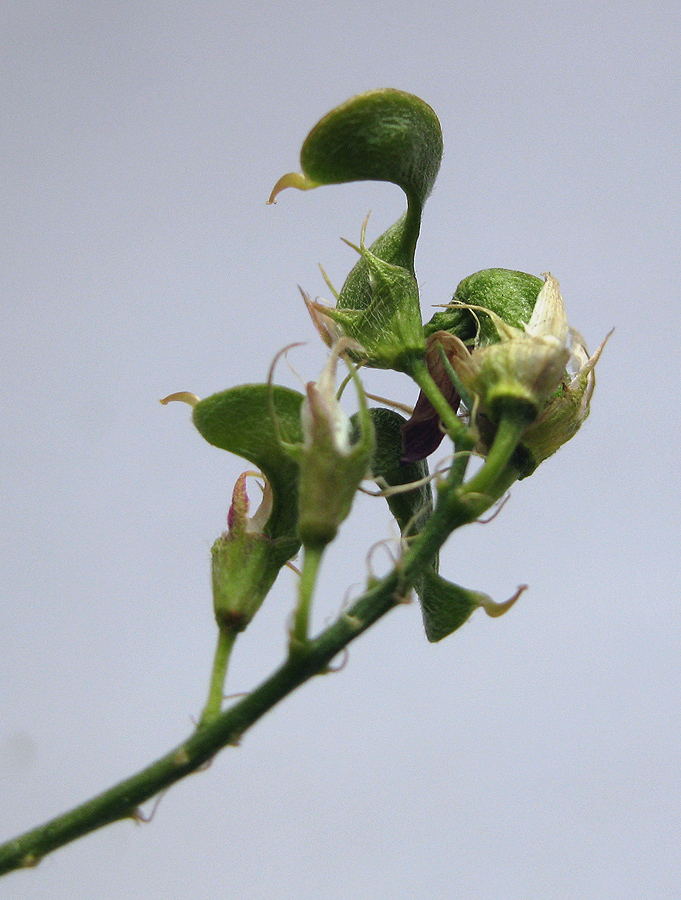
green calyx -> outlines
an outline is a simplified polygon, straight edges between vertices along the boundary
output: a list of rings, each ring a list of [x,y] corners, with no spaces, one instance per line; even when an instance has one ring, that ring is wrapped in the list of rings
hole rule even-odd
[[[364,245],[364,230],[359,251],[365,265],[371,293],[369,304],[361,307],[348,307],[341,305],[342,293],[336,309],[324,308],[323,312],[341,329],[342,333],[361,344],[362,349],[360,354],[363,364],[373,367],[392,369],[409,373],[414,359],[423,357],[426,345],[422,326],[418,287],[415,277],[405,268],[385,261]]]
[[[299,392],[278,385],[252,384],[235,387],[202,400],[194,407],[193,420],[197,429],[209,443],[247,459],[264,474],[271,487],[273,496],[272,511],[263,529],[264,535],[275,541],[286,541],[293,548],[289,555],[294,555],[298,547],[297,536],[299,466],[282,448],[280,435],[291,442],[302,439],[300,413],[303,397]],[[272,420],[271,410],[275,412],[277,425]]]
[[[219,626],[233,632],[243,631],[257,612],[273,584],[281,568],[292,554],[282,545],[278,545],[262,534],[227,532],[216,540],[211,549],[213,599],[215,616]]]
[[[306,397],[301,407],[302,443],[282,443],[282,449],[299,465],[299,516],[297,533],[305,548],[321,549],[334,539],[340,525],[348,516],[358,487],[367,474],[375,443],[374,430],[362,387],[354,367],[350,366],[350,373],[357,389],[359,405],[358,421],[360,427],[356,432],[338,402],[335,389],[336,368],[339,356],[348,349],[350,342],[345,337],[336,344],[318,381],[308,383]]]
[[[323,548],[335,538],[339,527],[349,514],[358,487],[366,475],[374,435],[368,430],[358,443],[351,446],[349,453],[341,454],[327,446],[317,445],[304,452],[301,462],[299,537],[305,547]]]
[[[271,486],[263,475],[264,483],[260,485],[263,495],[259,508],[253,516],[249,516],[249,500],[246,483],[249,476],[258,477],[260,473],[246,471],[237,479],[228,516],[228,530],[217,539],[211,548],[214,613],[220,629],[233,635],[245,629],[259,608],[273,584],[281,567],[297,549],[298,543],[294,538],[284,537],[274,540],[263,532],[271,514],[274,497]]]

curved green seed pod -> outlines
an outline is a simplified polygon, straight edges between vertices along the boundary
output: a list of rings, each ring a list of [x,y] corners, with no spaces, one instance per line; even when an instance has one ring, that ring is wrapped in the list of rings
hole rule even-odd
[[[473,593],[448,581],[432,569],[424,573],[419,595],[421,604],[425,632],[429,642],[438,642],[463,625],[479,605]]]
[[[380,89],[354,96],[325,115],[310,132],[301,149],[301,173],[291,173],[282,177],[273,190],[270,202],[286,187],[309,189],[320,186],[362,180],[388,181],[400,186],[406,193],[410,206],[422,207],[434,184],[442,158],[442,138],[439,120],[431,107],[418,97],[395,89]]]
[[[520,271],[495,268],[480,271],[465,278],[458,285],[452,300],[452,306],[435,314],[423,328],[427,337],[441,329],[454,334],[467,344],[476,341],[477,347],[499,342],[498,331],[490,318],[479,311],[474,312],[456,304],[463,304],[489,309],[510,325],[519,328],[530,321],[538,295],[544,284],[543,279]]]
[[[193,411],[193,421],[198,430],[209,443],[240,456],[259,468],[270,483],[273,494],[273,508],[263,532],[272,539],[296,538],[290,556],[298,550],[297,534],[299,466],[282,448],[281,440],[293,443],[302,441],[302,433],[300,412],[303,396],[296,391],[280,386],[269,386],[265,384],[252,384],[235,387],[207,398],[196,404]],[[277,418],[276,424],[272,420],[271,409]]]
[[[368,248],[373,256],[391,265],[406,269],[411,276],[414,272],[414,258],[423,206],[432,189],[442,158],[442,135],[439,121],[430,106],[416,96],[394,89],[383,89],[362,94],[352,98],[329,113],[314,127],[303,144],[301,155],[302,172],[285,175],[277,182],[270,198],[271,203],[286,186],[305,189],[360,180],[375,180],[392,182],[404,190],[408,204],[406,213]],[[371,268],[364,255],[350,273],[338,297],[337,309],[362,310],[370,306],[374,293]]]
[[[442,139],[439,120],[430,106],[414,95],[390,88],[367,92],[353,97],[324,116],[311,132],[301,149],[301,165],[307,177],[318,184],[340,183],[359,180],[380,180],[395,183],[405,191],[410,203],[422,204],[431,191],[439,169],[442,152]]]

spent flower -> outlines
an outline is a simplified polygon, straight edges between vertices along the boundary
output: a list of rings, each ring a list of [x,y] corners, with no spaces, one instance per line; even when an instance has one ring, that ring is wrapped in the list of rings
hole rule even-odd
[[[284,561],[276,543],[263,532],[273,508],[273,493],[268,480],[258,472],[249,471],[241,474],[236,482],[227,519],[228,529],[214,543],[211,549],[214,611],[219,626],[235,632],[244,630],[259,608],[272,585]],[[262,500],[256,512],[251,516],[246,481],[249,476],[263,478]]]
[[[446,352],[470,407],[479,404],[480,411],[495,424],[504,413],[524,417],[529,425],[522,441],[531,458],[527,474],[575,434],[587,416],[595,382],[594,368],[605,343],[590,358],[579,333],[569,326],[558,282],[549,272],[544,285],[540,291],[529,322],[521,328],[509,324],[491,310],[472,305],[467,307],[487,314],[495,325],[499,338],[499,342],[469,350],[457,336],[447,335]]]
[[[375,445],[374,431],[365,396],[355,370],[350,365],[350,372],[357,388],[359,403],[359,438],[355,440],[352,424],[340,405],[336,392],[336,371],[339,357],[349,351],[362,354],[362,347],[348,338],[341,338],[334,345],[327,363],[318,380],[307,384],[305,398],[301,406],[302,444],[293,444],[282,442],[282,446],[300,466],[298,535],[305,546],[323,547],[335,537],[339,526],[348,515],[357,489],[367,473]]]
[[[564,306],[557,281],[548,273],[545,283],[539,294],[529,323],[522,329],[507,323],[498,315],[481,307],[470,307],[484,312],[491,318],[500,338],[499,342],[469,351],[458,338],[454,338],[453,345],[456,351],[451,358],[451,363],[466,392],[478,398],[480,405],[493,421],[498,421],[501,415],[511,412],[526,418],[529,424],[539,416],[549,398],[559,386],[564,376],[571,353],[566,344],[569,332]]]
[[[523,437],[523,445],[530,455],[533,469],[557,450],[575,435],[589,414],[591,398],[595,387],[595,366],[610,335],[606,336],[593,355],[589,356],[582,338],[577,331],[571,329],[571,356],[567,371],[572,373],[572,377],[564,380],[539,417],[526,431]]]

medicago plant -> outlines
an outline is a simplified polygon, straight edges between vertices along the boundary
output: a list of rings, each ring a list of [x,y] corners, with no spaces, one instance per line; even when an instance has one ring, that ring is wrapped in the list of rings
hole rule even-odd
[[[603,345],[590,357],[580,336],[568,324],[558,283],[549,273],[541,277],[502,269],[484,270],[461,280],[452,300],[423,325],[413,264],[423,208],[438,173],[442,151],[441,125],[431,107],[413,95],[388,88],[354,97],[325,116],[308,135],[301,150],[301,172],[284,175],[274,187],[270,202],[285,188],[309,189],[358,180],[384,180],[400,186],[407,198],[406,213],[368,248],[362,230],[356,263],[331,306],[305,297],[313,322],[331,353],[318,381],[307,384],[304,394],[274,383],[273,372],[265,383],[233,387],[202,400],[183,391],[162,400],[185,400],[193,406],[193,424],[209,443],[246,459],[262,481],[262,503],[251,516],[244,472],[235,485],[226,531],[212,547],[213,596],[218,638],[208,699],[194,732],[180,745],[142,771],[69,812],[0,847],[0,873],[37,864],[48,852],[115,820],[140,817],[139,805],[203,765],[303,682],[327,670],[336,655],[383,616],[415,594],[420,602],[427,639],[438,642],[456,630],[480,606],[493,617],[506,611],[521,591],[502,604],[479,592],[447,581],[438,572],[438,553],[453,531],[474,521],[498,503],[515,481],[530,476],[539,464],[573,436],[587,416],[594,385],[594,369]],[[396,520],[401,537],[399,557],[386,577],[368,576],[361,596],[321,633],[310,635],[310,613],[320,561],[351,509],[355,494],[367,480],[374,482]],[[224,684],[231,647],[257,612],[279,574],[300,553],[300,579],[284,663],[247,695],[224,704]],[[386,404],[371,406],[360,377],[367,366],[395,370],[410,376],[421,391],[409,420]],[[339,405],[338,369],[341,359],[357,397],[357,413],[349,419]],[[433,475],[425,459],[446,441]]]

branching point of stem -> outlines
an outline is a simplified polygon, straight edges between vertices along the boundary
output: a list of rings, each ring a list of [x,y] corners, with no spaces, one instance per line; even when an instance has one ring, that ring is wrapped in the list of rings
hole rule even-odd
[[[495,441],[481,470],[467,484],[459,485],[456,472],[451,471],[439,489],[436,508],[421,533],[409,547],[392,572],[370,586],[361,597],[330,626],[314,639],[308,637],[310,605],[322,552],[318,551],[306,555],[301,581],[300,599],[293,630],[296,639],[295,652],[257,688],[224,712],[214,708],[222,702],[221,670],[224,675],[228,653],[222,655],[224,670],[216,656],[209,700],[210,711],[192,735],[172,751],[143,770],[72,810],[0,847],[0,874],[19,868],[33,866],[46,854],[105,825],[132,816],[139,805],[211,760],[219,750],[234,742],[269,710],[304,682],[326,670],[335,656],[351,642],[402,601],[417,582],[425,566],[429,566],[453,530],[479,516],[505,492],[518,475],[510,461],[526,424],[510,419],[500,423]]]
[[[238,632],[223,625],[219,627],[217,646],[215,653],[209,691],[208,698],[197,727],[200,728],[204,727],[216,718],[221,712],[224,693],[224,687],[230,655]]]

